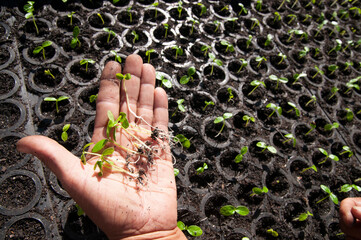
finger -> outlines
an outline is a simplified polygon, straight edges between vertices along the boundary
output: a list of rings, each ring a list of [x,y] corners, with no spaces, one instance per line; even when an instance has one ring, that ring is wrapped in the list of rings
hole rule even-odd
[[[134,114],[136,114],[137,110],[137,105],[139,93],[140,85],[140,81],[142,73],[143,62],[140,56],[134,54],[127,57],[124,68],[123,74],[131,73],[131,80],[122,80],[124,81],[121,85],[120,111],[126,113],[128,117],[129,122],[134,122],[135,118]],[[129,101],[127,105],[126,93]],[[128,111],[128,105],[131,110],[132,111]],[[125,84],[125,89],[124,87]]]
[[[106,127],[108,120],[107,112],[111,111],[116,119],[119,114],[120,90],[120,82],[116,77],[116,73],[121,73],[121,66],[118,62],[110,61],[105,66],[101,76],[100,87],[97,100],[96,107],[96,114],[93,133],[92,142],[97,142],[102,139],[106,138]]]
[[[155,89],[154,94],[154,105],[153,109],[154,113],[153,120],[153,124],[151,124],[155,127],[157,127],[162,130],[167,134],[168,132],[168,100],[166,92],[161,88],[160,89],[159,87]]]
[[[154,91],[155,81],[155,72],[154,67],[148,64],[144,64],[142,70],[142,72],[140,82],[140,91],[138,101],[137,115],[143,118],[145,122],[140,122],[139,125],[145,128],[150,129],[150,125],[152,124],[153,114]]]
[[[345,198],[341,203],[339,213],[340,211],[340,225],[343,232],[349,237],[353,237],[359,240],[358,236],[361,236],[361,210],[360,208],[361,198]]]

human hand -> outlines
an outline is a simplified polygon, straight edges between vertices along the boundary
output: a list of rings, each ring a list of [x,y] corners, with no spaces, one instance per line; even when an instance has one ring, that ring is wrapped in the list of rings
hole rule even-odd
[[[94,170],[94,165],[100,156],[89,156],[86,165],[82,164],[80,160],[55,141],[43,136],[29,136],[20,140],[17,145],[19,151],[32,154],[42,160],[58,178],[65,189],[93,221],[97,225],[105,232],[109,239],[185,239],[184,235],[177,227],[177,206],[175,181],[168,141],[160,142],[162,146],[154,157],[154,165],[143,164],[142,168],[146,170],[146,176],[142,176],[145,185],[140,184],[137,179],[126,174],[106,171],[101,178]],[[150,134],[143,134],[149,130],[153,130],[146,122],[159,129],[164,133],[168,134],[168,97],[162,88],[155,88],[155,70],[150,64],[143,64],[141,57],[132,54],[126,60],[123,74],[130,73],[132,78],[125,82],[129,103],[128,107],[124,89],[121,83],[116,77],[116,73],[121,73],[121,66],[115,62],[109,62],[105,67],[102,73],[96,107],[96,115],[92,142],[95,143],[107,137],[106,130],[108,119],[107,112],[111,111],[115,118],[122,112],[126,113],[130,124],[129,131],[136,137],[144,141],[150,138]],[[120,145],[133,149],[137,146],[124,130],[118,130],[116,134],[116,144],[108,143],[107,147],[114,147],[115,150],[111,157],[118,160],[125,170],[126,152],[119,147]],[[142,117],[145,121],[140,120],[135,117],[132,112]]]
[[[347,240],[361,240],[361,198],[357,197],[355,198],[348,198],[344,199],[341,203],[339,212],[340,214],[340,224],[341,230],[345,233],[346,237]]]

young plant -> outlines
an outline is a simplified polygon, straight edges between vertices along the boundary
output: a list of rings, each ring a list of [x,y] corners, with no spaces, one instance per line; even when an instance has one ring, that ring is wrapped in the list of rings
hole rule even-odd
[[[54,79],[55,79],[55,76],[51,73],[49,69],[45,70],[44,69],[44,74],[50,76]]]
[[[207,106],[211,105],[215,105],[213,101],[205,101],[205,105],[203,109],[204,112],[205,110],[207,107]]]
[[[132,14],[131,10],[132,6],[131,6],[126,9],[128,10],[126,10],[129,17],[129,20],[131,24],[133,20],[132,15]]]
[[[239,59],[241,63],[241,65],[237,72],[238,73],[245,67],[249,64],[248,63],[247,60],[246,60],[242,58]]]
[[[346,94],[347,94],[354,88],[358,90],[360,90],[360,88],[358,84],[358,82],[361,78],[361,76],[358,77],[350,80],[346,83],[346,86],[349,88],[343,93]]]
[[[318,74],[323,75],[324,74],[324,70],[323,72],[318,66],[315,66],[316,72],[312,77],[313,80]]]
[[[281,60],[276,64],[280,65],[284,60],[285,59],[288,57],[284,54],[280,52],[279,51],[278,56],[281,57]]]
[[[351,40],[347,40],[349,41],[346,41],[346,45],[342,50],[342,52],[344,52],[350,47],[348,46],[353,46],[354,44],[355,43]]]
[[[104,31],[108,33],[107,43],[109,43],[111,35],[114,37],[116,36],[116,33],[108,28],[103,28],[103,32]]]
[[[331,54],[334,50],[336,52],[341,50],[342,48],[342,41],[340,39],[336,39],[336,46],[334,47],[330,50],[329,50],[327,54],[330,55],[330,52]]]
[[[235,17],[233,18],[229,18],[228,21],[232,22],[232,28],[234,31],[235,25],[235,24],[238,19],[239,18]]]
[[[97,15],[100,19],[102,23],[103,26],[105,23],[103,18],[101,14],[99,13],[97,13]]]
[[[326,150],[322,148],[318,148],[320,152],[326,156],[327,157],[318,163],[319,165],[325,163],[327,160],[329,158],[335,161],[339,161],[339,158],[337,156],[332,154],[328,154]]]
[[[67,124],[63,126],[62,130],[61,139],[64,141],[62,142],[66,142],[68,139],[68,134],[67,132],[70,127],[70,124]]]
[[[244,115],[242,118],[243,121],[246,121],[245,127],[247,127],[250,122],[254,122],[253,123],[255,122],[255,118],[247,115]]]
[[[253,23],[250,30],[252,31],[255,27],[260,25],[260,23],[258,19],[256,18],[250,18]]]
[[[333,129],[337,129],[339,126],[340,125],[336,122],[335,122],[331,124],[326,124],[324,127],[325,130],[327,131],[331,131]]]
[[[214,33],[216,33],[218,31],[220,24],[221,23],[217,20],[216,19],[213,23],[216,25],[216,29],[215,27]]]
[[[289,37],[286,41],[286,42],[290,42],[292,40],[293,34],[300,35],[302,35],[304,32],[302,30],[296,29],[291,29],[288,31]]]
[[[247,146],[243,146],[245,147],[242,147],[240,153],[235,157],[234,161],[235,163],[239,163],[243,160],[244,156],[248,151],[248,147]]]
[[[214,54],[213,53],[209,53],[208,55],[210,60],[211,60],[212,63],[216,63],[216,65],[221,66],[223,65],[223,62],[221,60],[217,59],[216,58]],[[210,75],[213,75],[214,66],[215,65],[211,64],[211,71]]]
[[[190,35],[192,35],[194,31],[194,28],[195,24],[199,24],[199,20],[198,22],[197,20],[190,18],[187,19],[192,22],[191,30],[190,31]]]
[[[258,68],[259,68],[262,62],[263,61],[267,61],[267,59],[263,56],[260,56],[256,57],[255,61],[258,62],[257,67]]]
[[[315,34],[314,36],[317,37],[325,25],[326,24],[328,23],[328,20],[323,20],[322,23],[317,26],[318,30]]]
[[[328,198],[330,198],[334,204],[338,205],[338,199],[336,195],[332,193],[330,189],[326,186],[324,185],[320,185],[321,189],[326,193],[328,194],[327,196],[316,202],[316,204],[317,204]]]
[[[207,55],[208,50],[212,48],[211,46],[204,44],[206,45],[202,45],[201,50],[203,53],[204,51],[204,56],[208,56]]]
[[[310,216],[313,217],[313,214],[311,212],[307,211],[306,213],[301,213],[298,217],[293,219],[293,221],[301,221],[299,222],[303,221],[308,220],[306,219]]]
[[[197,237],[202,235],[203,233],[202,229],[199,227],[195,225],[187,226],[181,221],[178,221],[177,224],[178,228],[183,231],[186,230],[187,230],[188,233],[192,236]]]
[[[28,13],[25,16],[26,19],[32,18],[36,31],[37,35],[39,35],[39,33],[38,26],[37,26],[33,12],[34,12],[34,6],[35,2],[33,1],[27,1],[27,3],[28,4],[24,5],[24,11]]]
[[[293,21],[298,18],[297,17],[295,14],[288,14],[287,17],[291,19],[287,22],[288,25],[292,23],[292,21]]]
[[[179,1],[178,4],[177,10],[179,14],[178,17],[179,18],[181,18],[182,11],[183,9],[182,5],[182,1]]]
[[[311,169],[315,171],[316,173],[318,171],[316,166],[314,165],[311,166],[303,169],[300,173],[304,173],[306,171]]]
[[[154,49],[150,49],[148,50],[147,50],[145,54],[148,58],[148,63],[150,63],[151,52],[152,53],[156,51]]]
[[[201,16],[207,12],[207,9],[205,5],[201,3],[196,4],[199,5],[201,8],[200,16]]]
[[[345,184],[341,186],[341,190],[338,192],[348,192],[352,190],[353,189],[354,189],[359,192],[361,191],[361,187],[354,184]]]
[[[152,4],[150,5],[153,6],[155,11],[155,16],[154,16],[156,20],[157,18],[158,8],[157,8],[159,4],[159,2],[155,2]]]
[[[252,194],[249,195],[252,197],[256,195],[259,195],[268,193],[268,188],[265,186],[264,185],[262,189],[257,187],[252,188]]]
[[[247,96],[250,96],[258,87],[262,85],[266,88],[266,86],[264,82],[262,81],[257,80],[253,80],[250,84],[252,86],[254,86],[254,88],[249,92]]]
[[[330,71],[330,75],[334,74],[334,72],[340,67],[337,65],[332,64],[328,66],[328,71]]]
[[[50,41],[44,41],[41,45],[41,46],[34,47],[36,48],[33,51],[33,53],[34,55],[38,54],[41,50],[42,52],[44,61],[46,59],[45,54],[45,48],[52,45],[52,42]]]
[[[174,138],[174,142],[177,143],[179,142],[184,148],[188,149],[191,145],[191,143],[189,139],[187,138],[182,134],[177,134]]]
[[[222,122],[223,124],[220,130],[216,136],[214,137],[218,137],[221,134],[223,130],[225,125],[225,121],[233,116],[232,113],[224,113],[223,116],[220,116],[216,118],[215,117],[214,124],[218,124],[218,123]]]
[[[304,57],[308,54],[310,50],[309,47],[304,47],[304,50],[299,51],[299,59],[303,58]]]
[[[71,48],[73,48],[74,49],[77,45],[77,43],[79,48],[81,47],[81,43],[78,37],[80,32],[80,30],[78,26],[75,26],[73,30],[73,37],[70,44]]]
[[[59,108],[58,104],[61,100],[62,101],[69,99],[69,97],[65,96],[60,96],[59,98],[51,97],[46,97],[45,96],[44,101],[55,102],[56,110],[57,113],[59,113]]]
[[[334,21],[331,22],[331,23],[334,27],[333,29],[329,34],[330,37],[333,33],[334,34],[335,31],[340,32],[340,25],[339,27],[338,22]]]
[[[185,112],[186,111],[184,105],[183,106],[184,99],[180,99],[176,101],[177,105],[177,109],[175,111],[171,116],[172,117],[176,116],[175,115],[178,111],[178,110],[182,112]]]
[[[164,38],[168,38],[167,37],[169,26],[168,24],[164,23],[163,25],[165,30],[165,34]]]
[[[265,47],[269,46],[271,44],[273,39],[273,35],[269,34],[268,33],[266,40],[264,44]]]
[[[266,108],[269,108],[273,110],[270,115],[266,118],[269,119],[270,119],[275,112],[277,111],[279,115],[282,115],[282,109],[281,107],[276,105],[277,104],[270,103],[266,105]]]
[[[256,8],[258,11],[262,11],[262,5],[263,1],[261,0],[257,0],[256,3]]]
[[[278,81],[277,82],[275,89],[277,90],[279,85],[279,82],[283,83],[287,83],[288,81],[288,79],[284,77],[280,77],[279,79],[276,75],[270,75],[269,78],[274,81]]]
[[[228,102],[233,101],[234,96],[232,92],[232,90],[229,86],[229,88],[227,88],[227,91],[229,95]]]
[[[316,104],[316,102],[317,100],[315,95],[313,95],[309,98],[312,98],[305,104],[306,108],[309,104],[314,103],[315,106]]]
[[[98,94],[94,94],[96,95],[91,95],[89,98],[89,102],[92,103],[97,100]]]
[[[170,80],[166,79],[163,75],[158,72],[156,72],[156,79],[160,81],[161,81],[161,83],[160,87],[164,86],[163,85],[168,88],[172,88],[172,84]]]
[[[270,152],[274,154],[278,153],[277,152],[276,148],[272,147],[274,146],[267,145],[266,143],[259,141],[261,142],[257,142],[256,145],[258,147],[262,149],[261,153],[265,151],[266,149]]]
[[[252,35],[249,35],[247,40],[246,43],[246,48],[248,49],[252,41],[253,37]]]
[[[224,205],[226,206],[222,206],[220,210],[220,214],[224,216],[231,216],[237,213],[242,216],[247,216],[249,213],[249,209],[245,206],[239,206],[235,207],[231,205]]]
[[[93,64],[96,62],[94,60],[90,59],[83,59],[81,60],[80,61],[80,65],[84,65],[85,63],[86,69],[86,73],[88,70],[88,64],[91,63],[89,64]]]
[[[174,176],[176,177],[179,173],[180,172],[179,169],[175,168],[174,169]]]
[[[198,175],[204,172],[204,170],[208,169],[208,165],[205,163],[202,164],[204,165],[196,169],[197,174],[196,172],[197,176]]]
[[[314,123],[310,123],[310,125],[311,129],[304,135],[306,136],[312,132],[316,127],[316,124]]]
[[[290,141],[293,141],[293,147],[296,147],[296,138],[291,134],[287,134],[283,136],[288,139],[286,139],[286,140],[282,142],[284,144]]]
[[[66,16],[70,18],[70,26],[72,26],[73,22],[73,14],[75,14],[75,12],[72,12],[70,13]]]
[[[245,15],[249,12],[248,11],[244,6],[242,3],[238,3],[238,6],[242,9],[238,12],[238,16],[242,14],[243,12]]]
[[[116,61],[120,63],[122,62],[122,60],[120,56],[113,50],[110,51],[115,57],[114,61]]]
[[[351,147],[345,146],[344,145],[342,149],[345,150],[338,155],[348,154],[348,157],[352,157],[353,155],[353,153],[351,149],[349,148]]]
[[[179,46],[174,46],[171,48],[175,50],[175,59],[179,58],[178,57],[178,55],[183,55],[183,49]]]
[[[182,76],[180,80],[181,85],[182,84],[186,84],[190,81],[192,81],[193,83],[194,79],[193,76],[196,72],[195,66],[194,68],[193,66],[191,67],[187,70],[187,75]]]
[[[234,52],[235,51],[233,45],[228,42],[229,41],[223,40],[221,41],[221,45],[226,46],[226,48],[225,52],[227,52],[229,49],[230,52]]]
[[[281,20],[281,14],[280,16],[279,12],[274,12],[274,17],[273,22],[274,24],[277,20],[277,22]]]
[[[134,29],[131,33],[133,36],[133,40],[132,41],[134,45],[135,43],[135,42],[139,40],[139,36]]]
[[[352,61],[346,61],[344,65],[345,65],[344,71],[347,71],[345,70],[349,69],[349,67],[354,65]]]
[[[297,104],[295,104],[291,102],[287,102],[287,104],[292,108],[286,112],[289,113],[293,111],[295,111],[296,116],[298,117],[300,116],[300,112],[296,105]]]

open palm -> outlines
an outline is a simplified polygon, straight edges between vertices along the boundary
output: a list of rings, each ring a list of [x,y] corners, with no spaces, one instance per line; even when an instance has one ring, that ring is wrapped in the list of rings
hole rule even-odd
[[[100,158],[92,156],[84,166],[81,161],[56,142],[43,136],[30,136],[22,139],[18,142],[18,150],[24,152],[33,154],[43,161],[56,175],[66,190],[81,207],[85,212],[107,235],[111,239],[153,239],[172,235],[174,239],[183,237],[176,225],[177,213],[176,190],[171,156],[169,152],[169,146],[167,142],[159,143],[166,149],[158,151],[154,159],[154,164],[146,171],[146,175],[142,175],[144,185],[140,184],[138,180],[125,174],[115,173],[110,174],[106,172],[102,178],[94,171],[94,164]],[[168,102],[166,94],[163,89],[155,88],[155,70],[150,64],[143,64],[142,59],[136,55],[132,55],[127,58],[123,73],[131,73],[131,79],[125,82],[128,101],[125,96],[125,92],[120,81],[116,79],[115,74],[121,72],[121,66],[115,62],[108,62],[102,74],[96,108],[96,115],[92,142],[97,142],[102,139],[106,138],[106,128],[108,121],[107,112],[111,111],[116,118],[120,112],[126,113],[132,128],[139,127],[146,130],[152,130],[146,122],[166,133],[168,122]],[[133,146],[125,132],[117,131],[117,143],[129,148]],[[112,156],[124,162],[125,152],[115,145],[115,151]],[[150,137],[134,130],[134,136],[146,141]],[[143,120],[137,119],[132,112],[143,118]]]

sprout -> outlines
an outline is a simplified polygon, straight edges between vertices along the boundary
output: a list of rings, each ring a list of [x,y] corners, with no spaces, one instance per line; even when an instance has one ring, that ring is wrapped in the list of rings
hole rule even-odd
[[[276,75],[270,75],[269,78],[274,81],[278,81],[277,82],[275,89],[278,89],[279,83],[279,82],[283,83],[287,83],[288,81],[288,79],[284,77],[280,77],[279,79]]]
[[[247,40],[246,43],[246,48],[248,49],[252,41],[252,37],[253,39],[252,35],[249,35]]]
[[[284,4],[286,1],[289,2],[291,1],[289,0],[283,0],[277,9],[277,10],[281,9]]]
[[[43,54],[43,58],[44,60],[46,59],[45,56],[45,48],[52,45],[52,42],[50,41],[44,41],[41,46],[34,47],[36,48],[33,50],[33,54],[35,55],[39,53],[41,50]]]
[[[182,1],[179,1],[178,4],[177,10],[179,14],[178,17],[179,18],[181,18],[182,10],[183,10],[182,5]]]
[[[321,24],[319,24],[317,28],[318,28],[318,31],[316,32],[315,37],[317,37],[324,26],[324,25],[328,23],[328,20],[323,20]]]
[[[262,11],[262,5],[263,1],[261,0],[257,0],[256,3],[256,8],[258,11]]]
[[[211,46],[204,44],[206,45],[202,45],[201,50],[203,53],[204,51],[204,56],[208,56],[207,55],[208,50],[212,48]]]
[[[238,59],[241,61],[241,65],[237,72],[238,73],[245,67],[249,64],[248,63],[247,60],[246,60],[242,58]]]
[[[231,205],[224,205],[226,206],[221,207],[220,212],[223,216],[230,216],[235,214],[236,213],[237,213],[242,216],[247,216],[249,213],[249,209],[247,207],[243,206],[239,206],[235,207]]]
[[[338,22],[334,21],[332,21],[331,24],[334,25],[334,28],[329,34],[330,37],[335,31],[340,32],[340,28],[338,24]]]
[[[280,52],[279,51],[278,56],[281,57],[281,60],[276,64],[280,65],[284,60],[285,59],[288,57],[284,54]]]
[[[72,12],[66,16],[70,18],[70,26],[72,26],[73,14],[75,14],[75,12]]]
[[[169,30],[169,25],[165,23],[163,25],[165,29],[165,38],[167,38],[168,28]]]
[[[338,192],[348,192],[352,190],[353,189],[354,189],[359,192],[361,191],[361,187],[354,184],[345,184],[341,186],[341,190]]]
[[[353,155],[353,153],[351,149],[349,148],[351,147],[345,146],[344,145],[342,149],[345,150],[338,155],[348,154],[348,157],[352,157]]]
[[[209,53],[208,55],[211,61],[215,63],[219,66],[222,66],[223,64],[224,63],[220,60],[215,58],[215,55],[213,53]],[[211,71],[210,75],[211,75],[213,74],[214,66],[212,63]]]
[[[288,105],[291,106],[291,109],[286,112],[289,113],[293,111],[295,111],[296,116],[298,117],[300,116],[300,112],[298,108],[295,106],[297,105],[291,102],[287,102]]]
[[[248,148],[249,147],[246,146],[242,147],[240,153],[235,157],[234,162],[236,163],[240,163],[243,159],[244,155],[248,152]]]
[[[273,146],[268,145],[265,143],[261,141],[259,142],[258,143],[257,141],[256,146],[262,149],[261,153],[265,151],[266,149],[270,152],[274,154],[277,153],[276,147],[275,149]]]
[[[281,107],[276,105],[272,103],[270,103],[266,105],[266,108],[269,108],[273,110],[271,114],[270,113],[267,119],[270,119],[273,114],[277,111],[279,115],[282,115],[282,109]]]
[[[232,90],[229,86],[229,88],[227,88],[227,93],[228,91],[229,97],[228,102],[233,101],[234,96],[232,92]]]
[[[322,75],[325,73],[317,66],[315,66],[316,71],[317,71],[312,77],[313,80],[318,74]]]
[[[278,12],[274,12],[274,16],[273,23],[277,22],[275,21],[280,21],[281,20],[281,16]]]
[[[326,150],[322,148],[318,148],[320,152],[326,156],[326,158],[318,163],[319,165],[325,163],[327,160],[329,158],[335,161],[339,161],[339,159],[336,155],[330,154],[328,154]]]
[[[188,149],[191,145],[190,140],[187,138],[182,134],[179,134],[174,137],[174,142],[176,142],[177,144],[177,142],[181,143],[182,146]]]
[[[55,102],[56,110],[57,113],[59,113],[59,109],[58,104],[61,100],[62,101],[69,99],[69,97],[65,96],[60,96],[59,98],[51,97],[45,97],[44,100],[45,101]]]
[[[150,63],[150,56],[152,52],[156,52],[155,51],[154,49],[149,49],[151,50],[147,50],[145,54],[148,58],[148,63]]]
[[[126,10],[129,17],[130,23],[132,23],[132,14],[131,10],[132,6],[131,6],[126,9],[128,10]]]
[[[302,22],[306,22],[308,19],[312,19],[312,16],[308,14],[306,14],[304,20],[303,18]]]
[[[340,125],[336,122],[335,122],[331,124],[326,124],[324,127],[325,130],[327,131],[331,131],[333,129],[337,129],[339,126]]]
[[[247,115],[244,115],[242,118],[243,121],[246,121],[245,127],[247,127],[250,121],[251,122],[255,122],[255,118]]]
[[[300,78],[308,76],[306,75],[308,74],[301,72],[303,73],[297,74],[299,73],[294,74],[293,79],[294,77],[294,83],[293,81],[292,85],[296,84],[296,83]]]
[[[263,56],[260,56],[256,57],[255,61],[258,62],[257,67],[258,68],[259,68],[262,62],[263,61],[267,61],[267,59]]]
[[[110,51],[115,57],[114,61],[116,61],[120,63],[122,62],[122,60],[120,56],[113,50]]]
[[[96,95],[91,95],[89,98],[90,103],[91,103],[97,100],[98,94],[94,94]]]
[[[328,66],[328,71],[330,71],[330,75],[334,74],[334,72],[340,67],[338,66],[333,64]]]
[[[344,69],[345,72],[350,66],[353,66],[353,62],[351,60],[350,62],[346,61],[344,65],[346,66]]]
[[[188,18],[188,21],[189,19],[192,23],[190,34],[191,35],[192,35],[194,30],[194,26],[197,22],[198,23],[200,22],[191,18]]]
[[[197,237],[202,235],[203,233],[202,229],[199,227],[195,225],[187,226],[181,221],[178,221],[177,224],[178,228],[183,231],[183,230],[187,230],[188,233],[192,236]]]
[[[248,11],[244,6],[242,3],[238,3],[238,5],[241,9],[238,14],[239,15],[243,14],[241,13],[247,14],[248,12]]]
[[[97,16],[101,19],[102,23],[103,26],[105,23],[103,18],[101,14],[99,13],[97,13]]]
[[[160,81],[161,81],[161,88],[163,85],[168,88],[172,88],[172,84],[170,80],[166,79],[163,75],[158,72],[156,72],[156,79]]]
[[[302,173],[308,170],[313,169],[316,173],[318,171],[315,165],[313,165],[309,167],[303,169],[300,173]]]
[[[264,85],[262,86],[266,87],[265,83],[262,81],[257,80],[253,80],[250,84],[252,86],[256,86],[251,90],[253,91],[249,92],[247,96],[251,95],[260,85]]]
[[[295,221],[301,221],[299,222],[304,221],[309,217],[307,216],[313,216],[313,214],[311,212],[307,211],[306,213],[302,213],[296,218],[292,220]]]
[[[193,66],[189,68],[187,72],[187,75],[182,76],[180,80],[181,85],[182,84],[186,84],[190,81],[194,81],[193,75],[197,72],[196,71],[195,66],[194,68]]]
[[[225,52],[227,52],[229,49],[230,52],[234,52],[235,51],[233,45],[228,42],[229,41],[223,40],[221,41],[221,45],[226,46],[226,48]]]
[[[280,235],[276,232],[278,231],[276,231],[271,228],[272,229],[267,229],[269,230],[265,231],[273,237],[277,237]]]
[[[224,128],[225,124],[225,120],[231,118],[233,116],[232,113],[224,113],[223,116],[218,116],[220,117],[215,118],[214,123],[215,124],[222,122],[223,124],[220,130],[216,136],[214,137],[218,137],[220,135]]]
[[[260,25],[260,23],[258,19],[256,18],[251,18],[251,21],[253,21],[253,23],[250,30],[253,30],[255,27]]]
[[[291,134],[287,134],[283,136],[288,139],[286,139],[286,140],[282,142],[284,144],[290,141],[293,141],[293,147],[296,147],[296,138]]]
[[[51,73],[49,69],[45,70],[44,69],[44,74],[50,76],[54,79],[55,79],[54,75]]]
[[[270,45],[273,39],[273,35],[269,34],[267,36],[266,42],[265,40],[264,46],[266,47]]]
[[[265,185],[262,189],[257,187],[252,188],[252,192],[254,193],[250,194],[251,198],[252,196],[264,194],[268,192],[268,189]]]
[[[220,22],[216,20],[213,22],[216,26],[216,27],[214,31],[215,34],[218,30],[220,25]]]
[[[134,37],[133,36],[133,40],[132,41],[134,45],[135,43],[135,42],[139,40],[139,36],[134,29],[131,33]]]
[[[309,98],[311,98],[305,105],[306,107],[313,102],[315,106],[316,104],[316,102],[317,100],[315,95],[313,95]]]
[[[91,63],[89,64],[93,64],[96,62],[94,60],[90,59],[83,59],[80,61],[80,65],[84,65],[85,63],[86,67],[86,73],[88,69],[88,64]]]
[[[314,123],[310,123],[310,125],[311,129],[304,135],[306,136],[312,132],[316,127],[316,124]]]
[[[290,19],[287,23],[287,24],[291,24],[293,20],[297,19],[297,16],[294,14],[290,14],[286,16],[290,18]]]
[[[178,111],[179,109],[181,112],[185,112],[186,111],[184,105],[183,106],[184,99],[180,99],[176,101],[177,105],[177,109],[175,111],[171,116],[172,118]]]
[[[304,50],[301,50],[299,53],[299,59],[303,58],[304,57],[309,53],[310,49],[308,47],[304,47]]]
[[[338,203],[338,199],[336,195],[332,193],[330,189],[326,186],[324,185],[320,185],[321,189],[328,194],[325,198],[323,198],[315,203],[317,204],[326,199],[329,198],[333,201],[333,203],[337,205]]]
[[[174,169],[174,176],[176,177],[179,173],[179,169],[175,168]]]
[[[346,86],[349,88],[343,93],[346,94],[352,90],[352,88],[354,88],[358,90],[360,90],[360,88],[358,84],[359,79],[361,79],[361,76],[358,77],[350,80],[346,83]]]
[[[27,1],[27,3],[28,4],[24,5],[24,11],[28,12],[27,13],[25,16],[26,19],[32,18],[33,20],[34,25],[36,30],[37,36],[39,33],[39,31],[35,21],[35,18],[33,13],[34,11],[34,6],[35,2],[33,1]]]
[[[201,3],[198,3],[198,4],[201,8],[200,16],[201,16],[207,12],[207,9],[205,5]]]
[[[67,124],[63,126],[62,130],[61,139],[64,141],[62,142],[66,142],[68,138],[68,134],[67,132],[70,127],[70,124]]]
[[[342,41],[340,39],[336,39],[336,46],[334,47],[330,50],[329,50],[327,54],[330,55],[330,53],[334,51],[336,52],[341,50],[342,48]]]
[[[197,174],[196,172],[197,176],[198,175],[204,172],[204,170],[208,169],[208,165],[205,163],[202,164],[204,165],[196,169]]]
[[[71,48],[73,48],[74,49],[77,45],[77,43],[79,47],[81,47],[81,43],[78,37],[78,36],[80,32],[80,30],[78,26],[75,26],[73,30],[73,37],[70,44]]]
[[[176,55],[175,54],[175,59],[177,59],[178,55],[183,55],[183,49],[179,46],[173,46],[172,49],[175,49]]]
[[[159,2],[154,2],[154,3],[150,5],[154,6],[155,10],[155,20],[157,18],[158,8],[157,8],[159,4]]]
[[[107,43],[109,43],[111,35],[113,35],[114,38],[116,35],[116,33],[108,28],[103,28],[104,31],[110,33],[108,34]]]
[[[204,112],[205,110],[206,109],[208,105],[215,105],[213,101],[205,101],[205,105],[206,104],[203,109]]]

